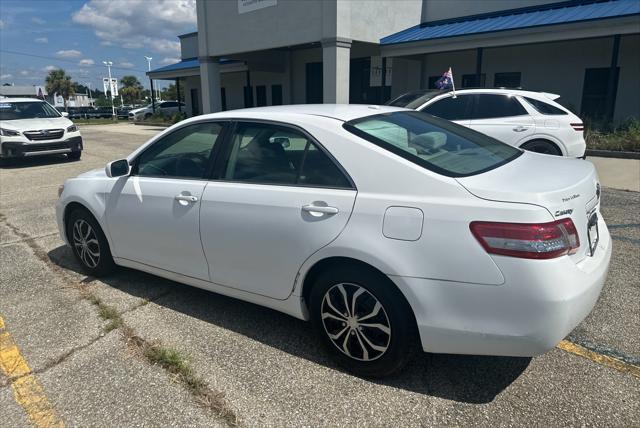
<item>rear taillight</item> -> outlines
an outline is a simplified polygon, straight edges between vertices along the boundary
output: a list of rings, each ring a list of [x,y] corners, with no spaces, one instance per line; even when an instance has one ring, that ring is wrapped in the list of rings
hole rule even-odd
[[[536,224],[490,222],[471,222],[470,227],[471,232],[488,253],[530,259],[550,259],[569,254],[573,254],[578,250],[580,243],[576,228],[570,217],[552,222]]]
[[[574,130],[582,132],[583,130],[584,132],[584,127],[583,123],[570,123],[570,125]]]

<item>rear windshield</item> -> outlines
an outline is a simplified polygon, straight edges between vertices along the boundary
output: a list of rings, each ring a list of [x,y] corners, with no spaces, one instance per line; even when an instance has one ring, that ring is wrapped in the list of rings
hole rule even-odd
[[[411,109],[416,109],[421,106],[429,100],[443,93],[442,91],[425,91],[421,91],[411,92],[400,96],[386,103],[386,105]]]
[[[61,116],[57,110],[47,103],[35,101],[33,102],[11,102],[3,100],[0,100],[0,120],[15,120],[22,119],[45,118],[56,118]]]
[[[360,118],[344,124],[345,129],[364,139],[434,172],[451,177],[460,177],[474,175],[493,169],[518,157],[522,151],[478,132],[442,119],[421,112],[401,111]]]

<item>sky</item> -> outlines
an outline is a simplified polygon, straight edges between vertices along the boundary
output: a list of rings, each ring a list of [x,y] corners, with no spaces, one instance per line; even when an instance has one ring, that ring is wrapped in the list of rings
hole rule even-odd
[[[120,78],[125,75],[135,75],[147,89],[149,81],[145,74],[148,66],[145,56],[152,56],[151,69],[180,61],[180,51],[178,35],[196,31],[195,0],[0,0],[0,85],[6,83],[18,85],[43,85],[48,71],[54,68],[62,68],[78,83],[102,89],[102,78],[107,76],[107,68],[102,61],[112,61],[112,77]],[[160,88],[168,85],[171,81],[160,81]]]

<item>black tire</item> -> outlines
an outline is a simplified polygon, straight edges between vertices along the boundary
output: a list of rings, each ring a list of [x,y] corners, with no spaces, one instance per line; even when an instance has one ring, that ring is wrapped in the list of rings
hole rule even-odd
[[[144,115],[144,119],[147,119],[151,117],[152,115],[151,113],[147,113]]]
[[[86,209],[76,208],[66,217],[66,228],[67,238],[72,248],[74,255],[86,273],[91,276],[98,277],[103,276],[111,272],[116,267],[111,254],[108,242],[100,226],[93,216]]]
[[[72,152],[67,154],[68,161],[69,160],[80,160],[82,151],[79,150],[77,151],[72,151]]]
[[[311,320],[316,331],[325,346],[340,366],[359,376],[374,378],[387,376],[400,370],[409,360],[417,343],[415,323],[410,306],[391,281],[385,276],[374,271],[353,268],[345,266],[323,272],[316,279],[309,297]],[[352,297],[359,293],[356,299],[355,314],[351,315],[351,307],[345,310],[345,302],[354,307]],[[388,327],[389,331],[388,335],[379,327],[364,326],[372,324]],[[369,314],[376,313],[376,300],[382,306],[373,317]],[[339,315],[340,319],[331,316],[339,311],[345,311]],[[342,300],[342,289],[346,292],[346,300]],[[364,353],[363,348],[367,350],[368,356]],[[342,335],[337,334],[346,329]],[[360,323],[359,318],[366,322]],[[368,346],[375,345],[378,349]]]
[[[543,140],[533,140],[526,143],[521,146],[522,149],[534,152],[539,153],[558,156],[562,156],[562,153],[558,146],[553,143],[549,141]]]

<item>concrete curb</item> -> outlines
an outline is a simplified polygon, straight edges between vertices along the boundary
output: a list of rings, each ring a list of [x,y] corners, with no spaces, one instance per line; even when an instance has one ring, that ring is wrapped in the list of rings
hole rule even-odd
[[[621,151],[599,150],[591,150],[587,149],[586,152],[586,156],[603,157],[609,158],[630,159],[640,159],[640,152]]]

